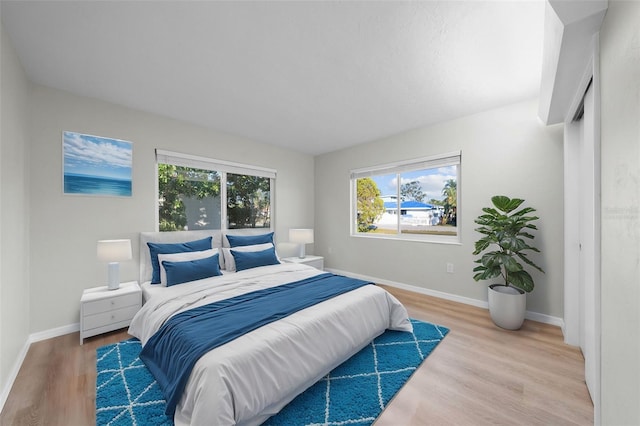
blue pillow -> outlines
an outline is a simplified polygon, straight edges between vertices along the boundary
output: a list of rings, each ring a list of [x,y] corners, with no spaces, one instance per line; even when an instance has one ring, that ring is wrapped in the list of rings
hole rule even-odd
[[[170,286],[183,283],[221,275],[219,267],[219,253],[207,258],[181,262],[163,261],[162,264],[166,270],[167,280],[167,286]]]
[[[236,266],[236,271],[240,271],[252,268],[263,266],[279,264],[280,263],[276,255],[275,247],[273,247],[262,251],[244,252],[230,250],[234,258]]]
[[[160,277],[160,266],[158,260],[158,254],[166,254],[186,252],[199,251],[207,250],[212,248],[212,237],[208,237],[203,239],[184,243],[155,243],[147,242],[150,252],[151,263],[153,272],[152,275],[151,284],[158,284],[161,282]]]
[[[244,236],[234,235],[226,235],[227,239],[229,242],[230,247],[236,247],[252,245],[268,243],[273,243],[273,232],[270,233],[257,235]]]

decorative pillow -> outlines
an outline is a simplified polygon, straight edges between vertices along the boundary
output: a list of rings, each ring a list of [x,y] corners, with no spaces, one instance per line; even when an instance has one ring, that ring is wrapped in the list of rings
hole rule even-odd
[[[189,252],[207,250],[212,248],[212,237],[208,237],[203,239],[184,243],[155,243],[147,242],[150,252],[151,264],[153,269],[152,274],[151,284],[156,284],[160,283],[160,268],[158,260],[158,254],[165,254],[185,252]]]
[[[237,271],[240,271],[257,267],[278,264],[280,263],[276,255],[275,247],[274,247],[261,251],[244,252],[233,249],[231,251],[235,261]]]
[[[167,286],[170,286],[183,283],[202,279],[221,275],[219,267],[219,253],[210,257],[199,259],[179,262],[163,261],[162,264],[166,271],[167,279]]]
[[[243,246],[234,248],[221,248],[225,261],[225,270],[231,272],[236,271],[236,265],[233,254],[231,252],[232,250],[240,252],[253,252],[262,251],[274,247],[273,243],[266,243],[264,244],[259,244],[247,246]]]
[[[234,248],[236,247],[254,245],[260,244],[269,243],[273,244],[273,237],[274,233],[273,232],[265,234],[244,236],[237,235],[225,235],[229,243],[230,247]]]
[[[218,249],[209,249],[209,250],[189,252],[176,253],[168,254],[158,254],[158,260],[160,267],[160,285],[167,286],[166,268],[164,268],[163,261],[177,262],[181,262],[191,260],[196,260],[210,257],[218,253]]]

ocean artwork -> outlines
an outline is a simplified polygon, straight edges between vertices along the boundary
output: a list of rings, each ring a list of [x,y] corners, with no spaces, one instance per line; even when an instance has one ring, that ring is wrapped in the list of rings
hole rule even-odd
[[[127,141],[89,135],[65,131],[63,135],[64,179],[64,194],[113,196],[132,197],[132,143]]]

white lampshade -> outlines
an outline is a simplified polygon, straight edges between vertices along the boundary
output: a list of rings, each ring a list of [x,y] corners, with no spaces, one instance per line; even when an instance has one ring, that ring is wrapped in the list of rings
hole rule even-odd
[[[99,260],[109,262],[115,262],[129,260],[132,258],[131,240],[127,239],[121,239],[119,240],[100,240],[97,244],[97,256]]]
[[[108,289],[113,290],[119,288],[119,261],[130,260],[132,257],[131,241],[128,239],[122,239],[120,240],[100,240],[97,244],[97,256],[99,260],[109,262],[108,267]]]
[[[314,234],[313,229],[289,229],[289,240],[294,243],[305,244],[314,243]]]
[[[314,234],[313,229],[289,229],[289,239],[291,242],[300,244],[300,250],[299,257],[304,259],[305,255],[305,244],[314,243]]]

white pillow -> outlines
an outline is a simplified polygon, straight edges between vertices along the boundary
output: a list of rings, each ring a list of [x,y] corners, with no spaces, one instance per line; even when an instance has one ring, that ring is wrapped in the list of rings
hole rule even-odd
[[[210,257],[218,253],[218,249],[207,249],[209,250],[190,252],[184,252],[168,254],[158,254],[158,260],[160,267],[160,285],[167,286],[167,280],[166,271],[162,263],[164,261],[178,262],[203,259]]]
[[[239,252],[248,252],[263,251],[274,247],[274,243],[265,243],[259,244],[246,246],[242,246],[230,248],[226,247],[221,248],[224,254],[225,264],[225,270],[230,272],[236,271],[236,267],[235,260],[231,252],[233,250]],[[276,255],[277,258],[277,252]]]

